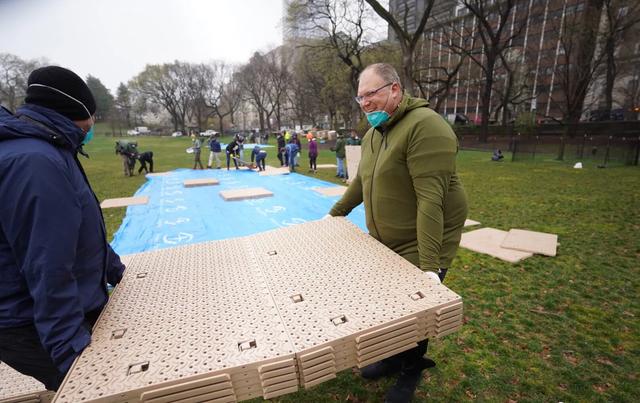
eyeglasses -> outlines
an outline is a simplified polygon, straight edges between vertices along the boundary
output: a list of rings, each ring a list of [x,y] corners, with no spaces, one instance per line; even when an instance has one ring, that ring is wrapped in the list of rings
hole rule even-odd
[[[373,96],[381,90],[393,84],[393,82],[390,82],[374,90],[372,90],[368,92],[361,96],[358,96],[354,97],[355,101],[359,104],[362,104],[366,98],[369,98]]]

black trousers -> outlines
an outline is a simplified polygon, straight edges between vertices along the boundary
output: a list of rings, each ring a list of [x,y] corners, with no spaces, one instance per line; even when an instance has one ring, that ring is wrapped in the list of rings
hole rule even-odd
[[[66,374],[59,371],[42,345],[35,326],[32,324],[24,326],[12,328],[0,329],[0,360],[22,374],[30,376],[36,379],[43,384],[47,390],[56,391],[60,386]],[[99,315],[100,309],[86,314],[84,325],[90,332]]]

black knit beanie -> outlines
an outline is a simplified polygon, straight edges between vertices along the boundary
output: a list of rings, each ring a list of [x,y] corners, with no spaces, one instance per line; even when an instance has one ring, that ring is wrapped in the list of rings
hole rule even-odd
[[[56,66],[48,66],[34,70],[30,75],[28,79],[28,86],[26,94],[25,103],[39,105],[53,110],[74,121],[87,119],[94,115],[96,110],[96,105],[95,100],[89,88],[79,76],[70,70]]]

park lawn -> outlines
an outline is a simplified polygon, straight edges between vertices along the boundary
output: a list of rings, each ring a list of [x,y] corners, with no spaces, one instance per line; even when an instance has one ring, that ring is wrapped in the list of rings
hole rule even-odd
[[[459,332],[431,342],[428,355],[437,362],[437,367],[426,371],[415,401],[520,401],[527,402],[554,401],[636,401],[640,393],[640,268],[640,219],[637,204],[640,199],[640,167],[597,168],[588,164],[581,170],[572,169],[570,164],[551,160],[495,163],[489,161],[490,153],[461,151],[458,160],[458,169],[469,197],[470,217],[485,226],[506,230],[517,228],[557,233],[560,241],[556,258],[535,256],[514,265],[461,248],[445,283],[463,297],[465,305],[465,325]],[[82,161],[98,199],[130,196],[145,182],[144,176],[124,177],[119,157],[114,154],[114,138],[98,134],[86,149],[92,158]],[[364,383],[354,371],[343,371],[336,379],[309,390],[275,399],[284,402],[350,401],[357,402],[381,401],[392,380]],[[139,150],[153,150],[156,172],[191,167],[193,157],[184,151],[190,144],[190,138],[138,137]],[[124,216],[124,209],[107,209],[104,214],[110,239]],[[318,163],[335,163],[334,153],[322,147]],[[339,184],[334,170],[326,168],[315,176]],[[268,148],[267,164],[276,165],[275,148]],[[300,173],[306,174],[306,148],[303,144]],[[201,154],[205,165],[208,151]]]

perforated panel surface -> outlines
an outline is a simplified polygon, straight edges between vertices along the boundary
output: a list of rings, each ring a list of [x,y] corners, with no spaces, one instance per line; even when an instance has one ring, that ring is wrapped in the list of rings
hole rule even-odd
[[[33,378],[22,374],[7,365],[7,364],[0,362],[0,402],[18,402],[29,401],[29,399],[38,399],[41,394],[46,393],[44,385]]]
[[[117,287],[96,326],[91,344],[74,364],[57,397],[57,402],[108,401],[171,401],[178,398],[208,394],[233,401],[262,396],[268,398],[295,391],[299,386],[310,387],[334,378],[337,372],[353,366],[363,366],[415,346],[417,341],[454,331],[462,325],[462,305],[460,297],[419,270],[342,217],[334,217],[236,239],[203,243],[127,256],[123,258],[127,267],[123,281]],[[298,246],[291,249],[292,239]]]
[[[139,400],[141,393],[220,374],[235,375],[236,394],[257,391],[257,397],[262,394],[257,366],[276,360],[293,357],[293,351],[285,330],[252,255],[245,252],[251,248],[248,238],[191,245],[126,256],[122,258],[127,267],[123,280],[116,288],[94,331],[91,344],[76,361],[57,398],[58,402],[79,402],[97,399],[104,401]]]

